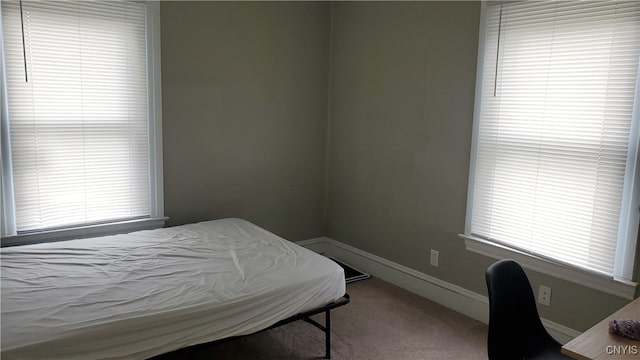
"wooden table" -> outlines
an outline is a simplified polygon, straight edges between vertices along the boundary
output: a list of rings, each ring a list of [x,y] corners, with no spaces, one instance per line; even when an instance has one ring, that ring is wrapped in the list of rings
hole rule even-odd
[[[615,335],[609,333],[608,328],[610,320],[640,320],[640,299],[639,297],[589,329],[562,347],[562,353],[580,360],[595,360],[606,359],[613,360],[640,359],[640,341],[633,340],[628,338]]]

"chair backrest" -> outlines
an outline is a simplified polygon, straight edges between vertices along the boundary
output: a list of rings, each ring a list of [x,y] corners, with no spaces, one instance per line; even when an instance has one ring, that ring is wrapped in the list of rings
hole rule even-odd
[[[537,311],[534,295],[527,276],[519,264],[512,260],[500,260],[488,267],[486,271],[486,276],[490,305],[490,313],[488,343],[488,355],[490,360],[503,359],[522,359],[536,350],[536,348],[555,341],[548,334],[542,324]]]

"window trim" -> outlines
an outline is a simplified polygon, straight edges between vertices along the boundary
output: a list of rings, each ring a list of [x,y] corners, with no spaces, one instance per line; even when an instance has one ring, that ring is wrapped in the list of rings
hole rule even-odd
[[[628,157],[623,194],[623,203],[622,208],[626,210],[621,215],[619,223],[619,232],[624,232],[627,241],[617,241],[614,276],[603,274],[529,253],[472,235],[471,227],[476,171],[476,164],[480,118],[487,20],[487,6],[492,5],[483,0],[481,7],[481,14],[479,35],[473,123],[472,131],[466,213],[464,233],[458,236],[464,239],[466,250],[496,259],[511,258],[517,261],[526,268],[545,274],[627,299],[633,299],[638,288],[638,274],[633,274],[634,263],[640,261],[636,256],[638,232],[640,217],[640,154],[640,118],[640,69],[637,74],[636,87],[628,153]],[[629,280],[616,274],[629,274]]]
[[[103,236],[120,234],[143,230],[161,229],[168,218],[163,218],[148,218],[122,221],[96,225],[90,225],[29,233],[3,237],[2,240],[2,247],[25,245],[68,240]]]
[[[640,233],[640,116],[640,59],[639,59],[634,102],[633,106],[627,162],[625,173],[621,217],[619,224],[619,233],[622,232],[626,235],[626,239],[625,243],[618,241],[616,252],[614,268],[614,274],[630,274],[633,276],[634,265],[638,262],[640,262],[640,258],[636,257],[638,253],[638,240]],[[632,280],[640,281],[640,274],[636,274]]]
[[[2,216],[0,222],[1,247],[7,246],[22,245],[38,243],[117,234],[134,231],[161,228],[168,219],[164,214],[162,122],[161,72],[160,9],[160,1],[146,1],[147,61],[149,139],[150,207],[150,214],[148,218],[119,221],[115,221],[97,225],[93,224],[75,227],[18,234],[15,224],[15,205],[13,190],[9,126],[8,125],[8,100],[7,96],[4,51],[0,60],[0,100],[2,107],[1,120],[3,124],[1,133],[2,155],[0,159],[0,168],[2,172],[0,179],[1,190],[0,205],[2,209]],[[4,50],[4,38],[2,34],[2,12],[0,8],[0,47]]]
[[[575,266],[545,258],[518,250],[470,235],[460,234],[459,236],[465,240],[465,250],[496,259],[502,259],[509,258],[516,261],[525,268],[560,279],[568,281],[597,290],[630,300],[634,299],[636,291],[639,283],[621,278],[613,277],[584,269]]]
[[[15,206],[13,185],[13,181],[6,181],[5,176],[9,179],[13,178],[11,154],[10,149],[10,137],[8,123],[8,100],[6,88],[7,81],[5,71],[5,53],[2,14],[2,8],[0,5],[0,50],[0,82],[0,108],[2,111],[0,114],[0,144],[1,150],[0,155],[0,204],[2,212],[2,216],[0,219],[0,236],[16,233],[15,218]]]
[[[150,215],[152,219],[160,218],[164,218],[163,166],[162,121],[161,63],[160,13],[160,1],[147,1],[147,34],[148,84],[148,90],[149,116],[150,172],[151,176],[150,183],[150,206],[151,210]]]

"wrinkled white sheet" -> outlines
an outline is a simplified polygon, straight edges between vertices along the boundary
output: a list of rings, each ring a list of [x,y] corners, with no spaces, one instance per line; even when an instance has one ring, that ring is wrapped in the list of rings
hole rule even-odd
[[[1,359],[142,359],[190,345],[256,332],[292,315],[329,303],[345,294],[344,270],[330,260],[281,238],[242,219],[224,219],[150,231],[142,231],[123,235],[5,248],[1,249]]]

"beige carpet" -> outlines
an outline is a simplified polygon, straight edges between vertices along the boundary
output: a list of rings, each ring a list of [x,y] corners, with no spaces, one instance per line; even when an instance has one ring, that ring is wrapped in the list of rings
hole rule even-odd
[[[481,323],[378,279],[372,279],[348,284],[347,291],[351,297],[351,304],[332,310],[332,358],[337,360],[346,359],[361,359],[365,360],[382,359],[434,359],[443,360],[486,359],[486,342],[487,326]],[[232,341],[193,349],[186,349],[163,355],[155,360],[194,359],[319,359],[324,357],[324,333],[309,324],[299,321],[269,331]],[[321,314],[316,320],[323,323],[325,317]]]

